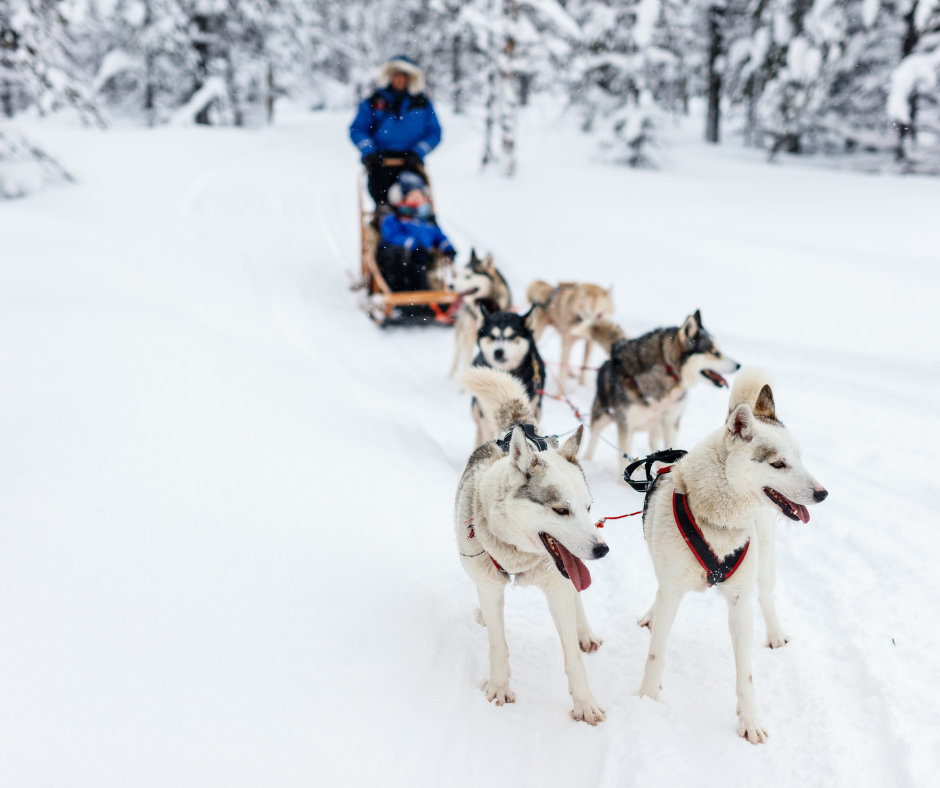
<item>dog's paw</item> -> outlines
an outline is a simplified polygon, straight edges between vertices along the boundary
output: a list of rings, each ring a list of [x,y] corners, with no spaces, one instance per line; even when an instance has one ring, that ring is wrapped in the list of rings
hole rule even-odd
[[[599,706],[594,698],[590,696],[583,699],[574,699],[574,707],[570,713],[570,715],[574,720],[587,722],[588,724],[595,725],[605,720],[605,711]]]
[[[767,637],[766,646],[772,649],[778,649],[783,647],[789,642],[789,638],[778,630],[777,632],[768,632]]]
[[[483,691],[486,695],[487,700],[491,702],[495,700],[497,706],[501,706],[505,703],[514,703],[515,699],[514,693],[509,688],[508,682],[501,683],[488,680],[483,687]]]
[[[643,617],[638,620],[638,626],[647,628],[651,631],[652,630],[653,612],[652,606]]]
[[[658,701],[662,687],[661,685],[653,687],[642,685],[638,694],[639,697],[649,697],[651,700]]]
[[[755,718],[747,720],[742,716],[739,717],[737,731],[738,735],[753,744],[759,744],[766,743],[769,737],[769,733],[763,728]]]
[[[486,623],[484,618],[482,612],[481,608],[477,607],[475,611],[475,619],[478,624],[483,627],[486,627]]]
[[[590,631],[587,632],[579,636],[579,643],[581,650],[585,653],[592,653],[598,650],[603,643],[603,640],[599,638]]]

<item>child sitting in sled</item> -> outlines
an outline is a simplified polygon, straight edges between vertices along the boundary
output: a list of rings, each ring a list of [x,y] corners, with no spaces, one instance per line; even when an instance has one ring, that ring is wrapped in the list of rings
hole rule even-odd
[[[384,278],[392,291],[429,290],[427,271],[433,265],[435,253],[453,259],[456,253],[450,242],[438,226],[431,212],[431,206],[424,181],[418,174],[403,172],[396,183],[389,188],[388,196],[392,211],[380,222],[381,242],[378,251],[377,260]]]

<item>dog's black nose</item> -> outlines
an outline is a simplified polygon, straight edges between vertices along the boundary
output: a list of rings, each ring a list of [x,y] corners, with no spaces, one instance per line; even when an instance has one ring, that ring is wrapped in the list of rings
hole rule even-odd
[[[593,551],[593,557],[598,560],[608,554],[610,548],[605,544],[601,543],[594,546]]]
[[[498,349],[494,351],[494,358],[498,361],[502,361],[504,357],[504,352],[502,349]]]
[[[741,364],[740,363],[736,363],[736,366],[735,371],[737,371],[741,368]]]
[[[814,498],[817,502],[821,502],[825,500],[829,494],[827,490],[824,489],[820,490],[814,490]]]

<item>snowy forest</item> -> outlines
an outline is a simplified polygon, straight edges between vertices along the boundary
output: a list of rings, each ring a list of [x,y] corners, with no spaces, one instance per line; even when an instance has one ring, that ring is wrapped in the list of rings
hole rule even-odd
[[[594,134],[613,160],[638,165],[650,164],[662,129],[699,99],[707,109],[703,135],[715,144],[737,136],[745,144],[775,154],[881,152],[901,172],[937,172],[940,168],[940,8],[938,0],[475,0],[11,0],[0,0],[0,114],[9,118],[28,110],[44,114],[71,106],[89,123],[107,126],[119,117],[153,125],[183,121],[216,125],[253,125],[272,121],[279,97],[290,96],[314,107],[345,106],[369,92],[376,65],[399,51],[415,58],[425,71],[432,97],[455,112],[485,111],[487,139],[482,147],[484,161],[501,157],[504,172],[512,174],[516,110],[538,92],[563,97],[588,133]]]

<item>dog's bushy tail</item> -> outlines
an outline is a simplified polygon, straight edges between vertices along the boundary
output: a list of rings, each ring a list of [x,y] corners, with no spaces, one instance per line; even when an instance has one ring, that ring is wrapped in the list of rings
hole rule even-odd
[[[550,301],[555,290],[553,286],[541,280],[535,280],[528,287],[526,297],[533,306],[529,320],[529,326],[536,340],[540,339],[544,330],[550,323],[545,309]]]
[[[496,433],[501,434],[520,423],[536,423],[525,387],[519,379],[505,371],[484,367],[474,367],[457,376],[462,386],[478,399],[487,418]]]
[[[529,286],[527,290],[526,296],[530,303],[543,305],[548,301],[555,289],[553,286],[541,280],[535,280]]]
[[[736,375],[731,391],[729,402],[729,415],[739,404],[748,403],[753,410],[755,406],[760,392],[765,385],[773,385],[770,376],[766,373],[760,370],[752,368],[747,368],[739,371]]]
[[[597,342],[609,356],[612,346],[617,342],[627,338],[627,334],[616,324],[604,318],[586,323],[582,323],[573,330],[572,334]]]

